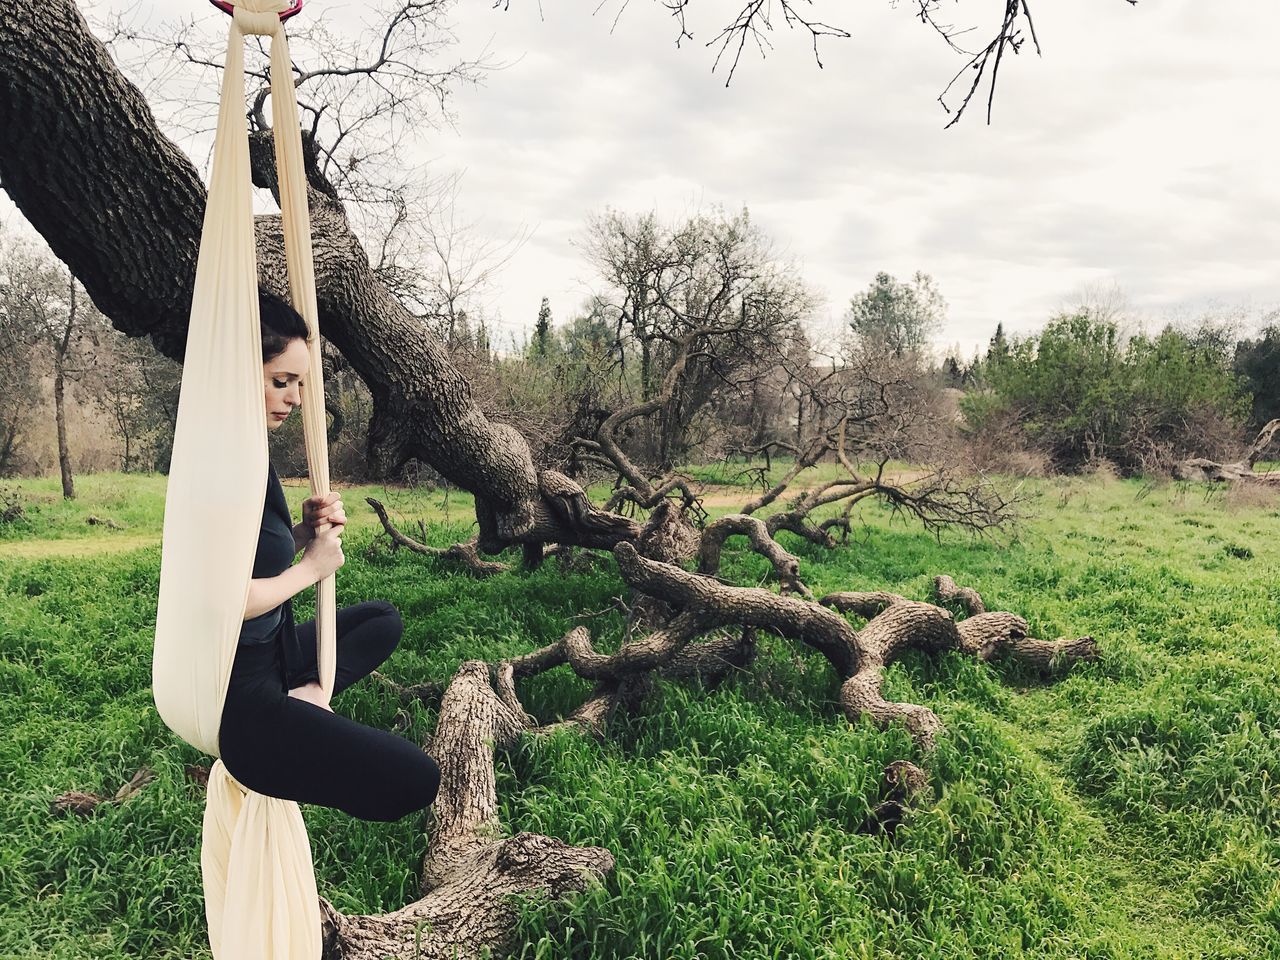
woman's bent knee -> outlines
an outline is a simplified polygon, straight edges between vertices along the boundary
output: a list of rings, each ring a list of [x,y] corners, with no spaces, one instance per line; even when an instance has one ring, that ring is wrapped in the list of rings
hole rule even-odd
[[[398,642],[403,633],[404,627],[403,620],[397,608],[390,603],[386,603],[387,611],[387,618],[393,632]]]
[[[386,822],[397,821],[410,814],[423,810],[434,802],[438,792],[440,781],[439,767],[431,757],[420,753],[418,760],[397,773],[394,783],[384,785],[385,789],[379,796],[365,795],[357,808],[348,808],[347,812],[361,819]]]
[[[436,761],[424,752],[423,757],[426,762],[423,766],[423,780],[421,792],[419,796],[421,804],[424,808],[433,804],[438,794],[441,778],[441,771]]]
[[[440,783],[440,770],[434,759],[423,752],[418,761],[404,772],[400,785],[399,796],[393,806],[391,819],[397,820],[411,813],[422,810],[432,805],[436,798]]]
[[[406,813],[413,810],[420,810],[430,806],[437,798],[441,777],[439,766],[433,758],[422,752],[419,762],[406,772],[405,781],[405,802],[407,806]]]
[[[397,608],[391,602],[378,600],[380,601],[368,601],[369,605],[376,611],[376,615],[379,621],[379,631],[392,639],[390,644],[393,648],[397,646],[402,635],[404,626],[402,618]]]

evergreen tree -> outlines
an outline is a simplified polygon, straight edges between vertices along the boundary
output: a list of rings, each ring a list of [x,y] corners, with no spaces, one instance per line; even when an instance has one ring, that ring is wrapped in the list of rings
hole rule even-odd
[[[1010,349],[1003,328],[1002,322],[998,322],[996,330],[989,343],[986,359],[988,363],[998,362],[1009,355]]]
[[[1252,396],[1252,419],[1255,427],[1260,427],[1271,419],[1280,417],[1280,324],[1274,324],[1265,328],[1256,339],[1244,339],[1235,345],[1233,367],[1236,374],[1241,377]]]
[[[472,333],[467,311],[463,309],[458,311],[456,316],[452,317],[448,327],[447,344],[451,349],[458,348],[469,348],[472,344]]]
[[[543,357],[547,355],[548,344],[551,328],[552,316],[548,298],[543,296],[536,323],[533,348],[536,356]]]

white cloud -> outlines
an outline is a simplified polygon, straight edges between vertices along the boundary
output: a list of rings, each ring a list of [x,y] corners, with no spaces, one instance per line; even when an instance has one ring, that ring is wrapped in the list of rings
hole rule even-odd
[[[1210,304],[1280,304],[1280,179],[1273,173],[1280,140],[1280,116],[1272,101],[1280,81],[1273,40],[1280,32],[1280,4],[1170,0],[1162,4],[1100,0],[1034,5],[1044,57],[1024,53],[1003,64],[992,127],[984,126],[985,95],[951,131],[934,98],[961,63],[911,15],[910,4],[825,4],[824,16],[851,29],[852,39],[823,43],[824,70],[815,68],[805,37],[781,29],[773,38],[777,50],[763,63],[748,54],[728,90],[699,42],[674,49],[674,26],[657,3],[631,3],[611,34],[613,6],[592,17],[597,0],[513,0],[505,13],[485,3],[459,3],[457,33],[468,51],[487,47],[511,66],[456,94],[457,129],[425,132],[419,154],[437,172],[464,168],[464,212],[497,238],[531,224],[536,232],[502,271],[494,301],[506,335],[531,329],[542,296],[549,296],[558,320],[578,306],[592,278],[572,244],[588,213],[606,204],[673,217],[701,203],[746,206],[828,299],[827,325],[878,270],[932,273],[950,304],[950,324],[937,340],[970,348],[985,343],[998,320],[1009,330],[1031,331],[1083,284],[1115,281],[1140,313],[1188,312]],[[354,25],[361,7],[311,1],[303,14]],[[1003,6],[990,0],[967,0],[954,6],[955,20],[993,18]]]
[[[565,282],[584,273],[569,243],[587,211],[604,203],[676,213],[696,200],[749,206],[758,221],[805,263],[806,276],[827,294],[832,314],[880,268],[903,275],[922,269],[935,274],[952,308],[941,343],[983,344],[998,320],[1014,330],[1034,330],[1072,292],[1089,283],[1115,281],[1140,312],[1174,311],[1214,301],[1280,302],[1280,279],[1275,273],[1280,189],[1269,171],[1280,137],[1267,99],[1280,77],[1270,46],[1280,11],[1249,6],[1247,31],[1226,7],[1185,1],[1154,6],[1095,0],[1035,9],[1045,57],[1022,55],[1005,64],[991,128],[983,125],[982,103],[949,132],[933,98],[958,64],[904,9],[868,6],[843,18],[856,36],[824,46],[825,70],[815,69],[800,37],[780,36],[777,56],[744,64],[728,91],[709,72],[709,55],[698,47],[674,51],[670,26],[642,4],[632,4],[614,35],[580,3],[539,21],[531,1],[500,15],[477,4],[464,13],[463,31],[493,30],[493,48],[509,57],[527,49],[537,69],[518,65],[459,97],[459,135],[436,148],[439,161],[468,167],[467,200],[496,231],[518,219],[539,224],[538,238],[505,271],[499,303],[508,324],[529,326],[544,293],[563,316],[582,291]],[[502,188],[507,173],[483,156],[518,158],[526,191]],[[956,12],[991,12],[992,4],[965,3]]]

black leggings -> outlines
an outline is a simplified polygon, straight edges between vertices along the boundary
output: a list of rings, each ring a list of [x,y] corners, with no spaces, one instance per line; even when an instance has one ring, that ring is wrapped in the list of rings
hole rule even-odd
[[[440,767],[420,747],[392,733],[366,726],[288,695],[280,642],[242,645],[236,655],[222,717],[219,742],[223,763],[236,781],[260,794],[336,808],[367,821],[393,821],[433,803],[440,783]],[[393,604],[373,600],[336,611],[337,657],[334,696],[362,678],[388,658],[398,644],[404,627]],[[315,643],[315,620],[297,625],[297,636],[304,647]]]

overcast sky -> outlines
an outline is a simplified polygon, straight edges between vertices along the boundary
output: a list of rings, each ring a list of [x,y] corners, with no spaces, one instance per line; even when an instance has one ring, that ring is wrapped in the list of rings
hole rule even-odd
[[[932,274],[950,307],[939,345],[960,344],[967,353],[988,339],[998,320],[1010,331],[1031,332],[1084,288],[1118,286],[1139,316],[1191,318],[1207,310],[1260,312],[1280,304],[1280,112],[1275,105],[1280,86],[1280,3],[1194,0],[1039,0],[1033,7],[1044,56],[1021,55],[1004,64],[991,127],[978,106],[950,131],[935,98],[961,62],[910,14],[913,3],[875,0],[817,6],[854,37],[822,44],[825,69],[817,69],[804,36],[781,29],[768,60],[748,54],[728,90],[701,42],[674,48],[675,27],[657,2],[633,0],[614,29],[615,2],[594,13],[598,0],[510,0],[509,11],[493,10],[490,0],[464,0],[456,13],[457,31],[464,53],[484,47],[509,66],[454,97],[457,125],[424,135],[419,158],[434,174],[462,169],[462,211],[495,239],[533,231],[498,278],[488,302],[505,339],[531,328],[543,295],[561,320],[581,303],[595,280],[573,246],[587,214],[606,205],[673,218],[710,203],[749,208],[757,223],[801,264],[804,277],[827,299],[815,325],[833,330],[848,299],[883,269],[904,279],[918,269]],[[303,15],[355,26],[364,5],[309,0]],[[990,25],[1003,3],[963,0],[951,9],[957,22]],[[136,8],[143,17],[176,9],[172,2],[100,0],[98,7]],[[710,39],[712,19],[697,23],[698,40]]]

